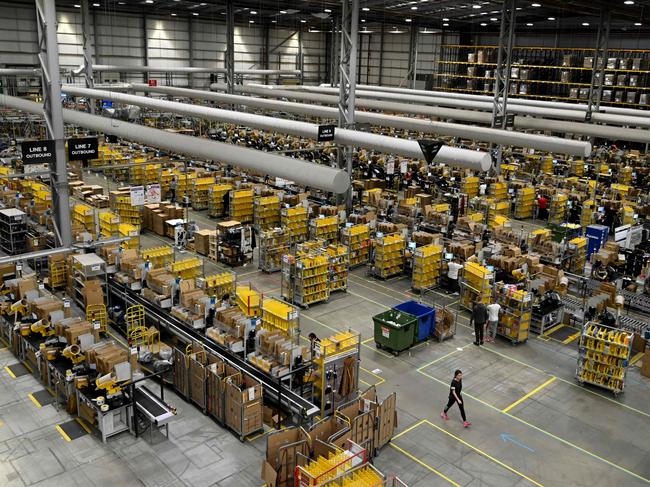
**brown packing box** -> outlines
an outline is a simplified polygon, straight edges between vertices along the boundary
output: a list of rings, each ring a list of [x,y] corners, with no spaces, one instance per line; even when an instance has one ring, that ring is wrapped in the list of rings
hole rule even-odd
[[[104,297],[103,292],[100,281],[94,279],[86,281],[85,285],[83,289],[84,300],[86,306],[93,304],[104,304]]]
[[[155,213],[153,216],[153,226],[152,230],[157,234],[161,236],[165,236],[165,221],[169,219],[168,213]]]
[[[207,295],[202,290],[194,289],[185,293],[181,292],[181,305],[186,308],[191,308],[197,300]]]
[[[309,452],[308,437],[302,428],[292,427],[273,433],[267,436],[266,441],[266,457],[262,466],[261,477],[268,487],[293,487],[295,484],[295,468],[297,464],[297,458],[298,454],[309,457]]]
[[[32,276],[33,277],[23,278],[19,279],[17,283],[18,287],[18,294],[20,299],[24,298],[27,292],[33,290],[37,290],[38,288],[36,277]]]
[[[60,299],[50,298],[45,297],[36,299],[32,304],[32,312],[36,314],[39,320],[42,319],[47,319],[51,311],[63,310],[63,303]],[[71,308],[65,308],[68,310]]]
[[[209,251],[209,241],[210,235],[216,235],[216,230],[212,230],[204,229],[205,230],[200,230],[194,233],[195,249],[196,252],[202,255],[207,255]]]
[[[647,349],[645,352],[640,369],[641,376],[642,375],[646,377],[650,377],[650,349]]]
[[[72,344],[76,343],[78,336],[90,333],[94,335],[96,342],[99,338],[98,331],[93,330],[93,326],[90,322],[86,321],[82,321],[69,326],[65,330],[65,337],[68,344]]]

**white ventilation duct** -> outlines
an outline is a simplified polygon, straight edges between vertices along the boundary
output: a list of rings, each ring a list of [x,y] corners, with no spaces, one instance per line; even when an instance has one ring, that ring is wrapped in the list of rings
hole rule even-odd
[[[350,188],[350,179],[347,173],[342,170],[270,153],[262,153],[257,150],[239,147],[231,144],[217,142],[205,139],[173,133],[140,125],[119,121],[72,110],[63,109],[64,122],[94,130],[98,132],[108,134],[201,159],[215,160],[260,173],[280,177],[304,185],[340,194],[344,193]],[[43,109],[41,104],[5,95],[0,95],[0,105],[29,113],[42,115]]]
[[[74,86],[62,86],[62,92],[72,95],[102,99],[109,99],[122,103],[148,107],[153,109],[251,127],[269,131],[295,135],[315,140],[318,139],[319,125],[309,123],[215,108],[168,101],[147,97],[131,95],[115,92],[82,88]],[[394,154],[422,160],[424,156],[417,141],[384,136],[358,131],[336,128],[333,140],[339,144],[365,148],[389,154]],[[466,168],[478,171],[487,171],[491,166],[491,158],[489,153],[443,146],[433,161],[457,167]],[[132,85],[136,90],[143,85]]]
[[[184,73],[188,74],[207,73],[226,73],[226,68],[190,67],[175,67],[171,66],[167,67],[159,66],[139,66],[117,65],[108,65],[94,64],[92,68],[94,72],[135,72],[142,73],[146,72],[151,73],[176,73],[180,74]],[[252,75],[282,75],[295,76],[300,75],[300,70],[290,69],[282,69],[278,70],[266,69],[235,69],[235,74]]]

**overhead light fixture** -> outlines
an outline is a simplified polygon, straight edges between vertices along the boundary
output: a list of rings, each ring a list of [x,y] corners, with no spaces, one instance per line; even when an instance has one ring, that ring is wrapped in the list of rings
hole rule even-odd
[[[413,6],[412,5],[411,10],[418,10],[418,7],[417,6]]]
[[[408,18],[404,20],[406,21],[405,22],[409,23],[412,22],[412,19]]]
[[[145,3],[148,4],[152,4],[155,2],[152,0],[145,0]]]
[[[550,21],[553,21],[557,19],[554,17],[548,17],[549,22]]]
[[[533,25],[533,23],[527,23],[526,26],[532,27]]]
[[[178,15],[175,13],[171,13],[170,15],[175,17],[176,16]]]
[[[301,23],[305,23],[308,22],[304,19],[301,19],[300,21]]]
[[[324,12],[327,13],[331,13],[331,9],[324,9]]]
[[[625,0],[624,3],[626,5],[633,5],[635,2],[632,0]]]
[[[370,9],[368,7],[364,7],[363,6],[362,11],[368,12]]]
[[[253,20],[249,20],[250,25],[251,24],[254,24],[256,22]]]
[[[195,12],[193,12],[192,15],[195,16],[199,16],[199,13]]]
[[[519,11],[523,9],[520,7],[516,7],[516,9],[514,10]]]
[[[442,19],[444,22],[448,22],[449,20],[449,18],[444,18]]]
[[[277,23],[277,20],[271,20],[271,23]]]
[[[447,23],[443,23],[443,25],[442,23],[443,27],[447,27],[450,25]]]
[[[205,6],[208,4],[204,2],[203,2],[199,4],[201,5],[199,6]]]
[[[586,22],[583,22],[581,25],[586,27],[587,26],[591,25],[590,24]]]
[[[81,8],[81,5],[77,4],[74,4],[74,7],[77,8]]]
[[[541,4],[537,3],[532,3],[531,6],[535,8],[541,7]]]
[[[361,19],[361,22],[364,23],[367,21],[365,19]]]
[[[491,21],[497,21],[498,19],[494,17],[490,18]]]
[[[257,13],[257,11],[253,11],[255,10],[249,12],[253,15],[256,15]]]
[[[480,25],[484,27],[487,26],[487,23],[480,23]]]
[[[635,22],[634,25],[637,26],[642,26],[642,23],[638,22]]]
[[[100,4],[98,3],[93,3],[93,6],[96,7],[100,7]]]
[[[480,9],[483,7],[480,5],[476,4],[471,7],[474,9]]]

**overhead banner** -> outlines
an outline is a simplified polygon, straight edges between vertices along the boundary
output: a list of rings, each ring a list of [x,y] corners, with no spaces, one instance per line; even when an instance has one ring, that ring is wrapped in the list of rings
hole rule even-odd
[[[24,164],[50,164],[56,162],[55,147],[55,140],[42,140],[40,141],[26,141],[21,143],[22,160]]]
[[[433,160],[440,150],[444,143],[439,141],[425,140],[418,140],[418,144],[419,144],[427,164],[431,164]]]
[[[77,160],[83,160],[98,159],[98,141],[97,137],[87,137],[89,138],[68,139],[68,160],[72,161]]]
[[[318,142],[325,142],[334,140],[335,131],[336,125],[319,125],[318,130]]]
[[[131,206],[143,206],[145,203],[145,192],[143,186],[133,186],[130,188]]]

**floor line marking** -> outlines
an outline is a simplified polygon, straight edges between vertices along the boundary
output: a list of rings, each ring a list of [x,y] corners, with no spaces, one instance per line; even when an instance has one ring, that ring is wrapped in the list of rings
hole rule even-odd
[[[545,336],[549,336],[554,332],[560,329],[566,325],[563,324],[558,324],[547,330],[542,334]]]
[[[25,362],[23,362],[23,366],[31,373],[29,374],[33,374],[34,373],[33,370],[30,365],[29,365]]]
[[[66,440],[67,442],[71,442],[71,439],[59,425],[55,425],[56,430],[58,431],[65,441]]]
[[[506,413],[529,398],[555,381],[557,377],[553,376],[545,382],[525,395],[521,398],[508,406],[501,411]]]
[[[15,375],[8,366],[5,366],[4,369],[9,375],[11,378],[16,379],[16,377]]]
[[[466,396],[489,408],[499,412],[512,419],[554,439],[589,456],[615,468],[623,472],[647,483],[650,483],[650,479],[647,479],[625,468],[579,446],[571,442],[552,433],[530,423],[508,412],[504,412],[498,408],[477,397],[467,393]],[[447,386],[447,383],[425,372],[417,370],[419,373],[443,385]]]
[[[367,301],[375,304],[383,308],[390,309],[392,308],[386,305],[370,299],[363,296],[355,293],[349,290],[348,289],[348,294],[350,294],[357,297]]]
[[[380,380],[380,382],[372,385],[377,385],[381,384],[385,382],[385,379],[377,374],[363,367],[359,366],[360,369],[371,375]]]
[[[125,342],[120,338],[113,334],[109,331],[107,329],[107,334],[112,338],[124,346],[124,347],[129,348],[126,342]]]
[[[374,340],[374,337],[371,337],[366,339],[360,342],[363,344],[365,344],[369,342]]]
[[[434,468],[422,461],[417,458],[413,455],[407,451],[391,442],[390,446],[403,454],[426,469],[440,477],[455,487],[462,487],[461,484],[457,483]]]
[[[241,274],[238,274],[237,277],[244,277],[250,275],[256,274],[261,272],[261,270],[257,269],[257,270]]]
[[[634,364],[642,358],[645,354],[644,352],[639,352],[629,361],[629,365],[633,365]]]
[[[277,429],[274,427],[268,430],[246,438],[246,441],[249,442],[255,441],[257,439],[265,436],[272,433],[285,430],[285,426],[281,426],[281,428]]]
[[[42,406],[38,401],[33,395],[34,394],[30,393],[28,395],[29,399],[33,402],[36,407],[40,409]]]
[[[578,332],[573,335],[569,337],[562,342],[563,344],[567,345],[574,341],[576,339],[581,335],[581,332]]]
[[[448,435],[467,447],[475,451],[486,458],[494,462],[512,472],[518,475],[524,479],[539,487],[544,487],[542,484],[534,480],[523,473],[499,460],[489,454],[474,446],[466,442],[466,441],[429,421],[425,420],[426,424]]]
[[[453,350],[450,352],[430,362],[423,365],[416,370],[419,371],[447,358],[450,356],[460,352],[464,350],[469,344],[467,344],[462,347],[460,347],[460,350],[458,349]]]
[[[395,440],[420,426],[426,422],[426,419],[422,419],[409,427],[403,431],[392,437],[391,441]]]
[[[390,298],[396,301],[400,301],[402,299],[401,298],[381,292],[381,291],[374,289],[359,282],[355,280],[354,284],[369,290],[378,294],[380,294]],[[409,296],[405,293],[400,292],[402,291],[393,291],[396,293],[402,294],[408,297]],[[363,282],[367,282],[369,281],[365,281]],[[385,289],[389,289],[391,288],[387,288]]]
[[[75,418],[75,419],[86,432],[86,434],[87,432],[90,436],[91,432],[90,428],[86,425],[85,421],[80,418]]]

